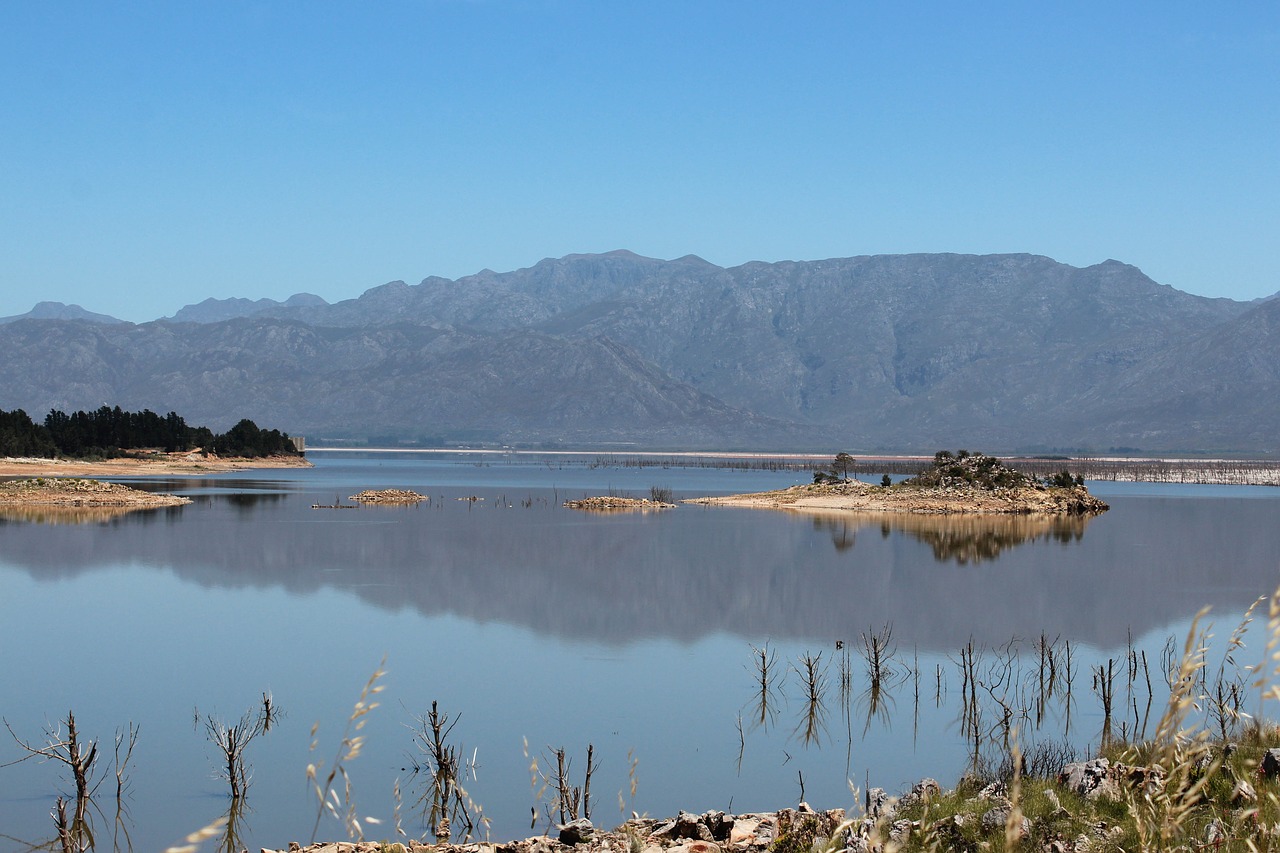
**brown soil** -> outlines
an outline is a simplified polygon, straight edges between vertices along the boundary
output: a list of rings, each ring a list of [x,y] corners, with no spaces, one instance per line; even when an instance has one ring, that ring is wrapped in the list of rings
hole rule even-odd
[[[250,459],[230,457],[222,458],[197,452],[182,453],[156,453],[141,457],[128,457],[98,461],[34,458],[0,458],[0,477],[94,477],[161,476],[173,474],[196,475],[251,469],[311,467],[311,463],[301,456],[281,456]]]
[[[730,496],[689,499],[685,503],[726,506],[803,510],[857,510],[867,512],[938,514],[1091,514],[1106,511],[1109,506],[1093,496],[1082,486],[1070,488],[1026,487],[988,490],[972,488],[917,489],[898,486],[887,488],[850,481],[832,485],[800,485],[777,491]]]

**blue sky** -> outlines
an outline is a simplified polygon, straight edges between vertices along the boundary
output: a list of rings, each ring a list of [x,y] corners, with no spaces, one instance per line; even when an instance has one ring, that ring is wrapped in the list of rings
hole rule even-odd
[[[367,3],[283,2],[26,3],[0,1],[0,316],[23,313],[39,300],[63,301],[135,321],[157,318],[208,296],[283,297],[304,290],[337,301],[388,281],[526,267],[545,257],[622,248],[665,259],[693,253],[719,264],[904,252],[1033,252],[1082,266],[1113,258],[1135,264],[1160,282],[1197,294],[1249,299],[1280,291],[1280,5],[1274,2],[1196,3],[711,2],[577,2],[573,0],[429,0]]]

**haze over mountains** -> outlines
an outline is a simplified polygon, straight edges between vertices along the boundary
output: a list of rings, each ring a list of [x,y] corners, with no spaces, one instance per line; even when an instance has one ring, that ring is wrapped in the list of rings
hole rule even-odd
[[[0,408],[43,412],[113,405],[181,414],[217,430],[245,416],[311,440],[438,441],[758,448],[799,447],[910,451],[963,446],[995,452],[1132,448],[1147,452],[1205,451],[1274,452],[1280,432],[1280,299],[1251,303],[1194,296],[1154,282],[1134,267],[1113,260],[1081,269],[1035,255],[899,255],[718,267],[692,255],[666,262],[621,251],[598,255],[572,255],[504,274],[485,271],[453,281],[433,276],[414,286],[395,281],[334,305],[306,293],[286,300],[205,300],[166,319],[135,325],[100,317],[10,318],[0,326]]]

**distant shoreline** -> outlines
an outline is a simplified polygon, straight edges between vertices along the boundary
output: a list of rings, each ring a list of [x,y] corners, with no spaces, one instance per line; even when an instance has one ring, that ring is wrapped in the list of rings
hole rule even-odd
[[[1065,468],[1092,481],[1166,483],[1197,485],[1280,486],[1280,459],[1171,456],[1124,457],[1116,456],[1043,456],[1009,455],[1000,458],[1031,474],[1052,475]],[[308,447],[307,453],[334,453],[547,458],[552,457],[597,459],[627,467],[629,460],[637,463],[635,467],[656,467],[666,460],[707,460],[725,464],[705,467],[732,467],[736,459],[746,468],[765,468],[771,463],[805,472],[823,468],[833,456],[829,453],[734,451],[557,449],[547,450],[481,447],[472,448]],[[852,474],[915,474],[933,460],[933,455],[854,454],[858,463]]]
[[[737,451],[715,450],[647,450],[620,448],[537,449],[525,447],[394,447],[318,446],[307,444],[306,453],[320,452],[476,455],[551,456],[596,456],[626,458],[699,458],[803,460],[829,461],[833,455],[828,451]],[[1106,456],[1100,455],[1037,455],[1010,453],[997,455],[1001,459],[1020,462],[1033,461],[1059,464],[1081,462],[1089,463],[1128,464],[1159,462],[1174,464],[1251,464],[1280,468],[1280,459],[1253,457],[1165,455]],[[885,461],[932,461],[934,453],[859,453],[850,451],[859,461],[865,463]]]

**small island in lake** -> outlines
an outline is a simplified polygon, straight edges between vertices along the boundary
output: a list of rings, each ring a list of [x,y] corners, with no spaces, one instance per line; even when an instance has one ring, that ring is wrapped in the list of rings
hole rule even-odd
[[[642,511],[674,508],[674,504],[665,501],[618,496],[595,496],[576,500],[567,500],[562,504],[568,508],[596,512],[631,511]]]
[[[960,452],[941,451],[935,455],[932,465],[914,477],[892,484],[887,474],[879,486],[848,478],[855,461],[847,454],[839,454],[830,472],[817,471],[813,483],[770,492],[690,499],[683,502],[708,505],[806,510],[856,510],[866,512],[941,514],[1012,514],[1091,515],[1106,511],[1110,506],[1089,493],[1082,480],[1064,471],[1042,480],[1011,468],[993,456]]]
[[[369,489],[350,496],[349,500],[365,504],[415,504],[427,499],[427,497],[412,490],[390,489],[373,490]]]

